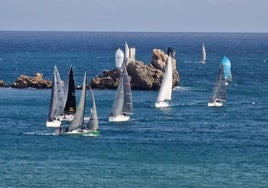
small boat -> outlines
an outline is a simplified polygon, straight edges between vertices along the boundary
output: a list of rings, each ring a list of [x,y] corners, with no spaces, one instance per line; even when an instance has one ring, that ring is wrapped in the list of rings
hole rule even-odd
[[[169,101],[171,100],[172,94],[172,90],[173,74],[172,70],[171,57],[169,56],[167,60],[167,64],[165,70],[162,81],[158,95],[155,105],[155,107],[159,108],[168,107],[169,105]]]
[[[225,84],[228,85],[228,82],[232,81],[231,67],[231,63],[229,59],[228,59],[225,55],[221,61],[222,65],[223,65],[224,73]]]
[[[128,121],[130,118],[131,114],[133,114],[133,109],[132,94],[131,90],[130,81],[126,68],[126,60],[124,60],[122,67],[123,71],[121,75],[121,76],[117,90],[112,107],[112,111],[109,118],[109,122],[117,122]]]
[[[60,75],[56,66],[54,68],[54,76],[52,85],[50,101],[48,117],[46,123],[46,127],[52,128],[56,128],[60,127],[61,123],[61,120],[64,115],[64,95],[63,82],[61,79]]]
[[[213,106],[218,107],[223,105],[223,103],[226,99],[226,87],[225,83],[224,74],[223,64],[221,62],[220,65],[219,71],[216,78],[216,82],[213,89],[212,94],[208,103],[208,106],[211,107]]]
[[[202,45],[202,57],[200,62],[201,64],[205,64],[206,62],[206,51],[204,43]]]
[[[87,75],[85,71],[83,82],[80,100],[72,121],[71,122],[70,126],[66,127],[61,127],[59,130],[59,134],[62,135],[83,135],[96,136],[99,134],[98,127],[98,122],[96,108],[95,102],[92,89],[90,88],[92,100],[94,100],[93,103],[92,114],[87,127],[84,126],[84,116],[85,112],[86,96],[86,79]]]

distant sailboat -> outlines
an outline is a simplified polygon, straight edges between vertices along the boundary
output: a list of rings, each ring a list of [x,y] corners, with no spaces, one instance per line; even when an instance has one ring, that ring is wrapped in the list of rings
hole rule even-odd
[[[56,128],[60,127],[61,123],[60,119],[63,117],[64,113],[64,96],[63,83],[60,77],[60,75],[56,66],[54,68],[54,76],[52,86],[50,101],[48,117],[46,124],[46,126],[52,128]]]
[[[223,65],[224,73],[225,84],[228,85],[228,82],[232,81],[231,67],[231,63],[229,59],[228,59],[225,55],[221,61],[222,65]]]
[[[74,72],[72,66],[71,66],[69,70],[67,80],[65,86],[65,100],[64,115],[64,119],[61,120],[65,121],[71,121],[73,118],[76,111],[76,94],[75,89]]]
[[[132,94],[131,90],[129,77],[126,68],[126,60],[125,60],[122,66],[123,70],[120,80],[117,90],[114,100],[111,114],[109,118],[109,122],[113,122],[128,121],[130,117],[131,114],[133,114],[133,109]]]
[[[172,96],[172,90],[173,74],[172,70],[171,57],[169,56],[167,60],[167,64],[165,70],[161,84],[157,99],[156,104],[155,102],[155,107],[160,108],[164,107],[168,107],[169,106],[169,102],[167,101],[170,101]]]
[[[116,66],[117,68],[121,68],[124,60],[124,53],[123,52],[120,48],[116,50],[115,57]]]
[[[202,58],[200,62],[201,64],[205,64],[206,62],[206,51],[204,43],[202,45]]]
[[[221,62],[220,65],[219,71],[216,78],[216,82],[213,89],[212,94],[208,103],[208,106],[222,106],[223,104],[222,102],[226,100],[226,87],[225,83],[224,74],[223,64]]]
[[[86,85],[87,75],[85,71],[83,82],[80,100],[75,114],[73,119],[71,122],[70,126],[65,129],[60,129],[60,134],[76,134],[89,135],[96,136],[98,133],[98,122],[96,108],[94,97],[93,98],[94,102],[93,103],[93,107],[92,112],[93,116],[91,118],[91,122],[89,122],[88,127],[91,129],[89,129],[86,127],[84,127],[84,116],[85,112],[86,96]],[[91,91],[91,96],[93,96],[92,89]]]

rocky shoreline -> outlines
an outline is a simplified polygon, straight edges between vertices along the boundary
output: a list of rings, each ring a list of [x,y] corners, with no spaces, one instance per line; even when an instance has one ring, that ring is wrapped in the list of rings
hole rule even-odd
[[[137,60],[128,62],[127,69],[128,73],[131,78],[131,85],[132,89],[137,90],[159,90],[160,86],[166,64],[166,61],[168,57],[167,53],[171,54],[172,59],[173,77],[173,86],[178,85],[180,77],[176,67],[176,63],[175,52],[170,47],[166,54],[163,50],[155,49],[153,50],[152,61],[147,66],[142,62]],[[44,79],[42,73],[37,73],[32,77],[25,75],[21,75],[17,78],[15,82],[9,85],[8,85],[2,80],[0,80],[0,87],[25,88],[47,89],[52,87],[52,81]],[[114,69],[112,70],[106,70],[100,75],[96,76],[91,80],[90,84],[93,89],[113,89],[117,88],[120,78],[120,69]]]

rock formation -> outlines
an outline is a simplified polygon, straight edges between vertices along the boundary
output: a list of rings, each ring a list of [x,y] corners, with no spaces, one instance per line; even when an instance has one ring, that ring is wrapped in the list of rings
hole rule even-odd
[[[2,80],[0,80],[0,87],[7,87],[4,81]]]
[[[165,68],[168,55],[163,51],[158,49],[154,49],[151,63],[147,65],[140,61],[132,61],[128,63],[127,68],[128,73],[131,78],[131,85],[132,89],[147,90],[155,90],[159,89],[163,75],[163,72]],[[117,88],[120,78],[120,73],[118,69],[114,69],[110,71],[104,71],[102,75],[97,76],[92,79],[90,84],[92,88],[105,89],[113,89]],[[176,68],[176,64],[175,53],[170,47],[167,52],[172,56],[173,79],[173,86],[178,85],[179,79],[179,74]]]
[[[49,80],[44,80],[43,78],[43,74],[41,73],[37,73],[33,76],[35,77],[31,77],[24,75],[20,75],[17,79],[12,85],[12,87],[17,88],[28,88],[28,87],[40,89],[43,88],[51,88],[52,86],[52,82]]]

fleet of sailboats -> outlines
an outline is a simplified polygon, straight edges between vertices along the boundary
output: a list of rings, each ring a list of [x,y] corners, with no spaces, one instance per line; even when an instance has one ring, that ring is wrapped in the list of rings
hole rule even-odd
[[[172,94],[172,86],[173,78],[172,76],[173,74],[171,61],[171,57],[169,56],[166,63],[166,67],[165,70],[161,84],[157,99],[155,105],[155,107],[159,108],[168,107],[169,105],[169,101],[171,100]]]
[[[98,125],[98,120],[96,106],[94,97],[92,89],[90,88],[92,104],[93,104],[91,115],[90,119],[87,126],[84,125],[84,121],[86,102],[86,91],[87,75],[85,71],[83,81],[81,94],[78,106],[77,107],[76,114],[75,112],[74,117],[69,126],[61,127],[59,130],[59,134],[64,135],[68,134],[77,135],[77,134],[86,135],[96,136],[99,134]]]
[[[65,83],[62,81],[57,67],[55,65],[54,70],[48,117],[45,125],[50,128],[56,128],[59,132],[60,135],[77,134],[97,136],[99,133],[99,127],[97,111],[95,100],[92,88],[89,85],[89,89],[92,103],[91,114],[87,125],[84,124],[85,119],[86,99],[87,95],[86,94],[87,74],[85,70],[83,81],[81,94],[78,106],[76,108],[76,96],[74,74],[72,66],[70,67],[67,79]],[[132,93],[130,83],[130,79],[127,72],[127,67],[128,59],[127,54],[124,59],[124,54],[121,49],[118,49],[115,54],[116,58],[116,66],[121,73],[120,79],[112,107],[112,111],[109,117],[109,122],[121,122],[128,121],[133,113]],[[220,63],[220,66],[208,105],[209,107],[216,106],[222,106],[224,101],[226,101],[226,85],[228,85],[228,81],[232,81],[231,66],[230,60],[225,55]],[[170,103],[172,97],[173,77],[173,71],[170,53],[166,61],[166,65],[159,91],[155,105],[156,108],[162,108],[170,106],[169,101]],[[202,46],[202,58],[201,63],[206,63],[206,53],[204,43]],[[128,54],[129,50],[127,43],[125,43],[125,53]],[[67,124],[62,123],[67,120]]]

